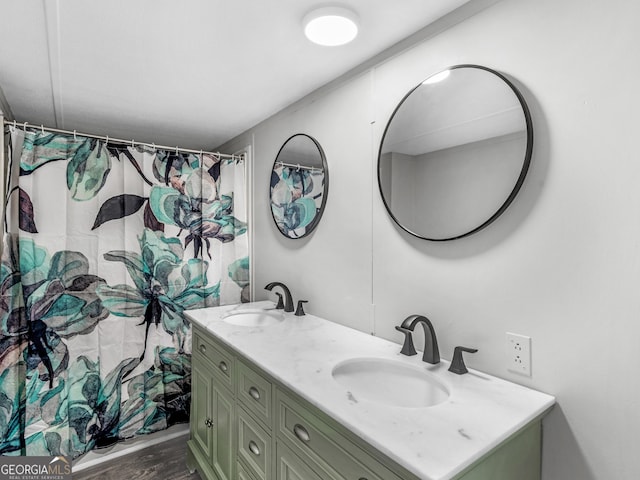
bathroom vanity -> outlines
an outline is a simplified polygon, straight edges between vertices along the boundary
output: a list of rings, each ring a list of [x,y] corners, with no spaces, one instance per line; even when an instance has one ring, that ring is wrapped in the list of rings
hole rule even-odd
[[[191,438],[188,443],[188,467],[209,480],[417,480],[459,479],[464,480],[532,480],[540,478],[541,418],[554,404],[554,397],[469,369],[469,374],[457,375],[447,371],[448,361],[429,366],[417,356],[407,357],[399,354],[400,345],[309,315],[299,317],[273,308],[271,301],[188,311],[193,328]]]

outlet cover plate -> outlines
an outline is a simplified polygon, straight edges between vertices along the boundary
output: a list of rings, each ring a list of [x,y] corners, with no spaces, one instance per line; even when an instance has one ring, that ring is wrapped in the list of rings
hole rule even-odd
[[[512,372],[529,377],[531,376],[531,337],[507,332],[505,345],[506,349],[506,355],[507,369]]]

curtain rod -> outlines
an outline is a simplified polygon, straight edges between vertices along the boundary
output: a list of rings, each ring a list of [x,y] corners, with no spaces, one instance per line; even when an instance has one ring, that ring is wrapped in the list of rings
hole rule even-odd
[[[78,133],[76,130],[72,131],[43,126],[31,125],[27,122],[21,123],[4,119],[4,125],[9,126],[20,127],[26,131],[26,128],[39,129],[43,131],[48,131],[54,133],[58,133],[76,136],[77,135],[94,139],[104,140],[107,145],[109,141],[124,144],[129,144],[133,147],[142,145],[153,148],[157,150],[171,150],[189,153],[214,155],[219,157],[232,158],[243,158],[244,154],[238,155],[207,151],[182,148],[177,146],[173,147],[169,146],[151,144],[143,142],[136,142],[133,139],[129,140],[122,139],[83,133]]]
[[[297,164],[293,164],[280,161],[277,161],[276,164],[281,166],[285,166],[295,168],[298,170],[302,169],[306,170],[310,170],[313,172],[312,173],[317,170],[317,171],[322,172],[324,168],[318,167],[308,166]]]

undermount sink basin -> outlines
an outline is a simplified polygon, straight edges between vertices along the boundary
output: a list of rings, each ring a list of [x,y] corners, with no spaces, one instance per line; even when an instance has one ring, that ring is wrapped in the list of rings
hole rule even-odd
[[[443,385],[422,369],[393,360],[370,358],[358,358],[344,361],[335,366],[332,372],[333,378],[347,389],[356,401],[360,399],[389,406],[398,407],[417,408],[433,406],[446,401],[449,396],[449,391]]]
[[[263,327],[276,324],[284,320],[284,316],[282,312],[275,310],[241,310],[243,311],[231,312],[223,318],[223,321],[234,325],[250,327]]]

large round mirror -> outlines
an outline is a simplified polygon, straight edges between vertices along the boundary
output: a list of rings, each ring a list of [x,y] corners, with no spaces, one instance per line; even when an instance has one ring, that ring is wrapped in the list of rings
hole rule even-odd
[[[270,192],[271,211],[275,222],[280,232],[290,238],[301,238],[311,233],[318,223],[322,215],[326,201],[328,186],[328,170],[324,153],[318,142],[310,136],[305,134],[295,134],[284,143],[279,152],[274,163],[271,175]]]
[[[436,241],[452,240],[475,233],[493,222],[511,203],[522,185],[531,160],[533,133],[529,111],[521,94],[503,75],[485,67],[470,65],[458,65],[432,76],[410,91],[398,105],[385,129],[378,156],[378,178],[380,191],[387,210],[395,222],[407,232],[424,239]]]

